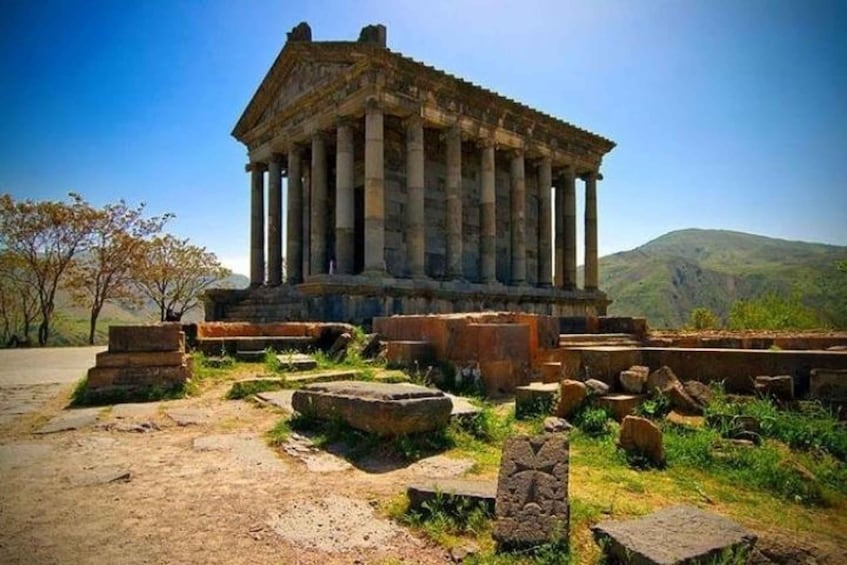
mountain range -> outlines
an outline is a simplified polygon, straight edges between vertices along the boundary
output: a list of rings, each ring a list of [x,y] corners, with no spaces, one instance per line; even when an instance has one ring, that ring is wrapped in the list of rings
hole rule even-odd
[[[768,291],[787,296],[796,291],[804,305],[814,310],[824,325],[840,328],[847,328],[847,273],[837,270],[837,262],[847,260],[847,247],[778,239],[732,231],[700,229],[686,229],[667,233],[632,250],[609,255],[599,258],[600,286],[612,300],[608,313],[614,315],[647,317],[650,327],[680,327],[686,324],[690,310],[699,307],[709,308],[725,321],[731,306],[737,300],[757,298]]]

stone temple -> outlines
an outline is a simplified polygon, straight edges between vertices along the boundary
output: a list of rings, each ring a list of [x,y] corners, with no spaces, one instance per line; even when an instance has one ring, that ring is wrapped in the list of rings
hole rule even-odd
[[[312,41],[310,27],[303,22],[294,29],[231,134],[248,148],[251,191],[250,245],[251,285],[247,290],[213,290],[206,295],[206,319],[253,321],[319,320],[367,323],[375,316],[505,310],[564,316],[603,315],[610,301],[598,287],[597,188],[603,156],[614,147],[614,142],[388,49],[384,25],[365,26],[357,41]],[[577,181],[584,183],[584,286],[577,286]]]

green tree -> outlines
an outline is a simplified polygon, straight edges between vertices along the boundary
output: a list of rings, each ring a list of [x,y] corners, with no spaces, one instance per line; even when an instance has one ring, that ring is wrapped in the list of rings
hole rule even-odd
[[[31,272],[26,266],[19,256],[7,250],[0,252],[0,318],[2,325],[0,332],[0,343],[7,344],[12,337],[29,343],[31,330],[39,310],[39,302]]]
[[[15,255],[29,272],[37,294],[41,319],[38,328],[38,345],[46,345],[50,332],[51,321],[54,313],[56,293],[74,257],[87,249],[91,237],[94,209],[77,194],[70,193],[69,202],[51,201],[34,201],[30,200],[16,201],[8,194],[0,195],[0,249]]]
[[[97,320],[106,301],[134,302],[138,300],[138,287],[133,283],[132,276],[133,266],[143,260],[144,240],[160,232],[164,224],[173,215],[169,214],[159,217],[145,218],[143,203],[134,208],[128,207],[125,201],[121,200],[116,203],[107,205],[94,211],[91,221],[92,237],[86,253],[78,255],[69,268],[69,275],[65,284],[76,302],[89,307],[89,327],[88,344],[94,343]]]
[[[716,314],[706,307],[696,307],[689,314],[689,318],[688,327],[699,330],[720,328],[721,324],[720,320]]]
[[[230,271],[222,266],[214,253],[209,252],[205,248],[191,244],[188,239],[179,239],[171,235],[156,236],[143,244],[142,260],[136,262],[133,277],[140,290],[159,307],[160,320],[165,321],[169,312],[178,318],[199,305],[202,292],[230,275]]]
[[[769,292],[756,299],[736,301],[731,307],[729,313],[729,327],[736,330],[751,329],[779,330],[784,329],[812,329],[819,328],[823,325],[814,311],[803,305],[798,292],[792,292],[790,296],[785,298],[774,292]]]

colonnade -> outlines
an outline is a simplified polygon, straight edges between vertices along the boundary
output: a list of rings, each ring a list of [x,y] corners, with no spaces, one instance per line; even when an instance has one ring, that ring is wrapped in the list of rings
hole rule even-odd
[[[253,161],[245,168],[251,172],[251,285],[282,284],[282,175],[288,175],[286,274],[288,284],[298,284],[311,275],[332,273],[354,275],[355,233],[354,176],[354,123],[346,118],[336,125],[335,226],[330,226],[326,132],[312,134],[309,170],[303,171],[303,147],[293,144],[286,155],[274,154],[267,162]],[[591,291],[598,288],[597,212],[596,183],[601,177],[597,171],[579,172],[571,165],[554,168],[549,156],[531,160],[537,167],[538,187],[538,286],[577,290],[576,227],[576,179],[585,181],[584,249],[585,253],[584,290]],[[497,258],[495,144],[490,140],[479,140],[480,190],[479,282],[489,284],[496,283],[497,260],[509,260],[511,280],[499,282],[517,286],[527,285],[526,174],[527,158],[525,150],[510,150],[510,258]],[[367,105],[364,120],[364,275],[389,276],[385,262],[385,225],[384,112],[377,104]],[[406,267],[411,278],[425,277],[425,187],[424,122],[419,116],[405,120],[407,200],[404,231],[406,239]],[[462,164],[462,132],[455,126],[444,131],[446,171],[445,193],[445,273],[448,279],[463,280]],[[268,171],[267,281],[265,277],[265,246],[264,173]],[[327,237],[330,228],[334,229],[334,266],[330,268]],[[308,194],[304,189],[303,177],[309,175]],[[550,217],[555,213],[555,235]],[[551,199],[551,186],[556,196]]]

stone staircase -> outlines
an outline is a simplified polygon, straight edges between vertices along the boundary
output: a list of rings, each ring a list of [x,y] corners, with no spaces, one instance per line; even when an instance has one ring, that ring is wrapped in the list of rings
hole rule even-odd
[[[636,335],[623,333],[598,333],[596,334],[560,334],[559,339],[559,347],[569,349],[577,349],[599,347],[636,348],[644,346]]]

